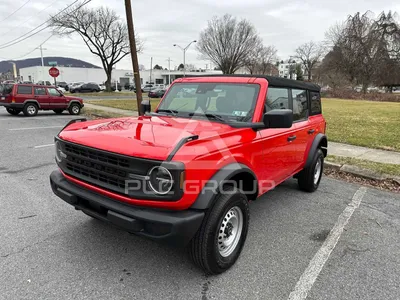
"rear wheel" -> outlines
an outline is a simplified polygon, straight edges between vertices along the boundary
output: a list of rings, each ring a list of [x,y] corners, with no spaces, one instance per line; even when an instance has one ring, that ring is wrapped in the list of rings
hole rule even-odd
[[[300,189],[309,192],[314,192],[318,187],[322,176],[323,170],[324,159],[324,155],[321,149],[318,150],[312,160],[310,166],[302,170],[298,175],[298,182]]]
[[[34,103],[28,103],[24,106],[23,111],[24,115],[32,117],[32,116],[36,116],[38,112],[38,106]]]
[[[12,108],[6,108],[7,112],[12,115],[17,115],[23,110]]]
[[[72,103],[69,108],[68,110],[71,115],[79,115],[81,110],[81,108],[80,104],[76,103]]]
[[[189,252],[191,257],[195,264],[202,268],[206,273],[213,274],[218,274],[223,272],[230,268],[236,261],[240,254],[244,245],[247,235],[249,223],[249,207],[247,198],[243,192],[235,188],[231,188],[218,195],[214,206],[207,213],[199,230],[189,245]]]
[[[57,114],[62,114],[64,110],[65,109],[54,109],[53,111]]]

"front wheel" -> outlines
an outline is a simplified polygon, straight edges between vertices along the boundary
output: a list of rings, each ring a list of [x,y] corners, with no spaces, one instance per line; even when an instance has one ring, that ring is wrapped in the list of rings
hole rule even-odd
[[[298,184],[300,189],[308,192],[312,192],[316,191],[319,186],[323,171],[324,155],[321,149],[318,149],[311,162],[310,166],[302,170],[298,175]]]
[[[6,108],[7,112],[12,115],[17,115],[23,110],[12,108]]]
[[[75,103],[74,103],[72,104],[71,104],[68,110],[71,115],[79,115],[81,110],[81,106],[79,104]]]
[[[219,274],[230,268],[237,260],[243,248],[247,235],[249,223],[249,207],[247,198],[243,192],[235,188],[230,188],[222,191],[217,197],[215,201],[215,205],[207,212],[202,224],[189,246],[189,252],[193,262],[209,274]]]

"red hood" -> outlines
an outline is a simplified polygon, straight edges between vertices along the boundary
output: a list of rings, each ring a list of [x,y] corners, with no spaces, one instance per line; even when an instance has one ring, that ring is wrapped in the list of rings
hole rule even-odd
[[[157,160],[165,160],[175,146],[182,138],[194,135],[198,135],[200,139],[219,135],[234,130],[228,125],[223,124],[206,120],[191,119],[167,117],[130,117],[126,118],[88,121],[83,123],[76,123],[69,126],[60,133],[60,138],[67,141],[103,150],[131,156],[156,159]]]

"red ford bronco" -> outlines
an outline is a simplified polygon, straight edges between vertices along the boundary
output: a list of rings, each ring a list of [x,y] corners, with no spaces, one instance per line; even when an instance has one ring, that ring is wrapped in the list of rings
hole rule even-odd
[[[82,107],[84,106],[82,98],[72,97],[63,95],[58,89],[52,86],[48,86],[29,84],[0,84],[0,106],[4,106],[9,114],[13,115],[17,115],[21,112],[23,112],[25,116],[36,116],[39,110],[52,110],[57,114],[61,114],[64,110],[68,110],[71,115],[79,115]]]
[[[319,185],[327,152],[326,124],[321,112],[320,87],[314,84],[266,76],[236,76],[220,75],[214,76],[185,78],[174,81],[154,112],[150,112],[148,103],[141,103],[145,116],[104,120],[72,121],[56,136],[56,162],[60,168],[49,176],[53,192],[62,199],[87,215],[118,226],[132,233],[176,245],[187,245],[193,261],[208,273],[215,274],[223,272],[233,265],[240,254],[246,239],[249,225],[249,203],[288,178],[297,178],[300,189],[309,192],[315,191]]]

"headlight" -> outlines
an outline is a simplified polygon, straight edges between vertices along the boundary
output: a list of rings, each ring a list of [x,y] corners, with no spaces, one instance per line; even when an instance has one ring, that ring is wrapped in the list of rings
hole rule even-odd
[[[156,166],[151,169],[148,174],[149,178],[149,185],[152,190],[157,194],[164,195],[170,192],[173,186],[173,179],[171,174],[167,168],[160,166]]]
[[[66,154],[62,151],[61,145],[59,141],[57,141],[55,142],[55,146],[56,156],[55,154],[56,159],[59,163],[64,159],[66,158]]]

